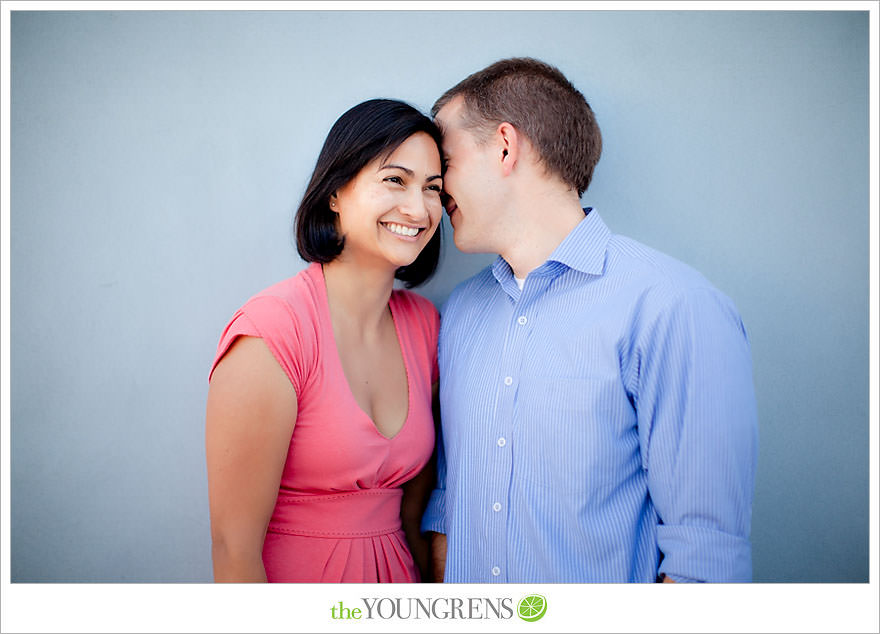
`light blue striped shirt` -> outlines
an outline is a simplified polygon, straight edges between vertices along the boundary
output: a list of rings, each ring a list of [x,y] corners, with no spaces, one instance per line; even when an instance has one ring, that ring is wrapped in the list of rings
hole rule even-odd
[[[732,302],[692,268],[632,240],[611,233],[597,212],[586,209],[586,216],[540,267],[530,273],[521,292],[503,258],[455,288],[443,310],[439,346],[442,442],[438,444],[438,481],[422,523],[423,530],[446,533],[448,544],[445,582],[654,582],[661,572],[679,581],[747,581],[751,579],[750,523],[757,450],[757,418],[749,345],[743,324]]]

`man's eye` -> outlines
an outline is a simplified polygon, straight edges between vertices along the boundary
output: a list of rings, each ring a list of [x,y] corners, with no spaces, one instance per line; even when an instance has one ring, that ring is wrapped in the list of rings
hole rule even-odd
[[[439,185],[429,185],[428,188],[431,191],[439,193],[442,191],[442,187]]]

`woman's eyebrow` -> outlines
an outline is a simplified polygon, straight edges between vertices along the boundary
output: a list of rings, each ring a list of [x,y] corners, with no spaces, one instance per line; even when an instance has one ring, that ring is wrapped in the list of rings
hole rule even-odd
[[[397,169],[401,170],[411,177],[415,175],[414,171],[408,168],[399,165],[393,164],[389,164],[381,167],[380,170],[391,169]],[[429,182],[438,179],[442,179],[442,175],[438,174],[429,177],[425,180]]]
[[[385,165],[380,168],[380,170],[389,169],[399,169],[406,173],[409,176],[414,176],[414,172],[410,169],[402,166],[393,164],[388,164],[390,165]]]

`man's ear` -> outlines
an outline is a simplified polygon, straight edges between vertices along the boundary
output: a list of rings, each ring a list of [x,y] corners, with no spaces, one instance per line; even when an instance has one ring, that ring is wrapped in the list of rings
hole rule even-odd
[[[521,138],[518,132],[514,126],[507,122],[502,122],[497,128],[499,158],[501,162],[502,171],[503,175],[508,176],[512,173],[519,159],[521,151]]]

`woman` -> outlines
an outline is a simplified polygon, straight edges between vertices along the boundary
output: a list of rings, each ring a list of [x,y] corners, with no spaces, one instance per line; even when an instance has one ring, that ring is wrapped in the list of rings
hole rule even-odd
[[[431,302],[411,292],[392,289],[396,277],[412,288],[433,274],[439,258],[442,178],[439,131],[430,120],[406,104],[390,100],[370,100],[347,111],[330,130],[296,217],[297,247],[302,258],[311,263],[306,270],[255,295],[235,314],[222,336],[211,373],[207,408],[206,441],[215,581],[412,582],[421,579],[412,552],[424,570],[429,553],[418,529],[430,483],[428,463],[434,444],[432,402],[437,380],[436,345],[439,317]]]

